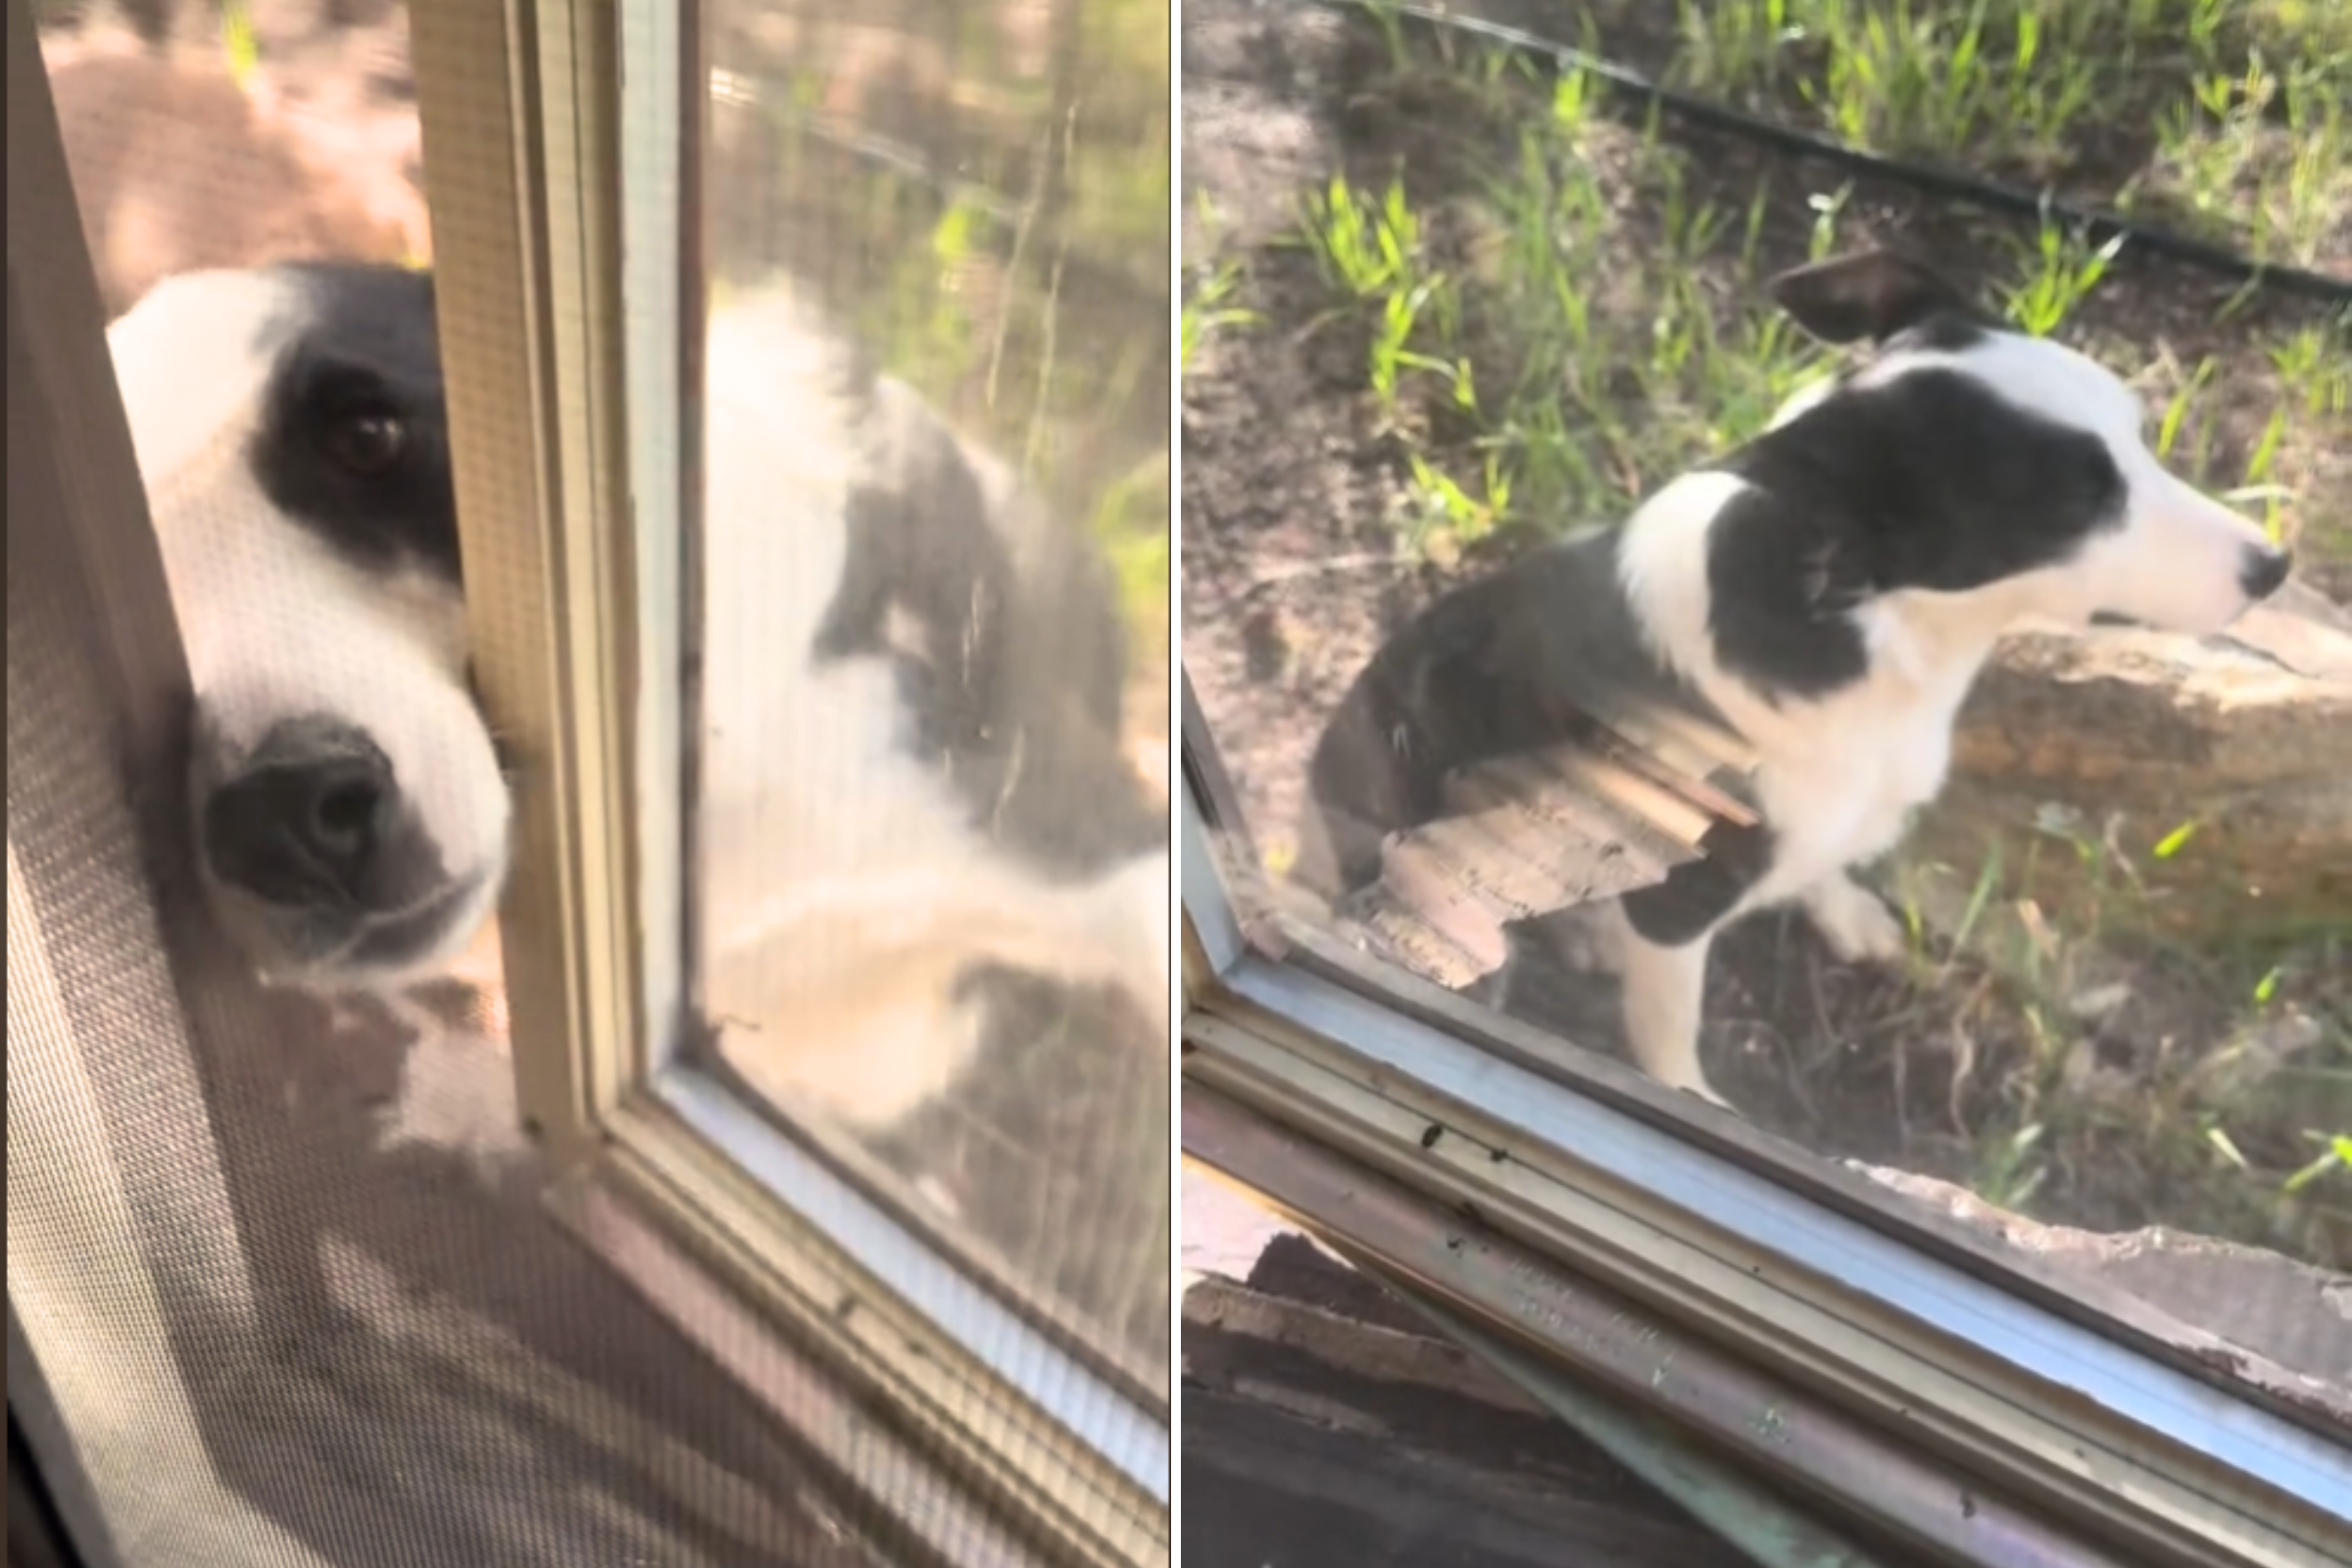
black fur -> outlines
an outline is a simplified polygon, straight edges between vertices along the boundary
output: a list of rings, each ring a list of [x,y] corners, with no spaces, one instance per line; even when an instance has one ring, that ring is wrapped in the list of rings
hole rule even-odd
[[[1830,344],[1849,344],[1866,339],[1883,345],[1902,334],[1919,334],[1923,346],[1960,349],[1998,324],[1935,270],[1897,251],[1878,250],[1830,259],[1781,273],[1768,284],[1772,299],[1809,334]]]
[[[992,535],[977,478],[944,442],[895,488],[860,487],[852,494],[844,577],[817,636],[815,651],[820,662],[851,657],[887,657],[894,662],[902,697],[914,716],[916,743],[927,755],[953,755],[985,747],[1002,701],[1004,619],[1009,597],[1009,565]],[[887,629],[894,611],[911,620],[922,645],[908,649],[892,644]]]
[[[1652,655],[1618,583],[1619,531],[1611,529],[1531,551],[1494,575],[1449,590],[1384,645],[1353,684],[1318,743],[1308,771],[1311,798],[1322,818],[1334,864],[1300,866],[1300,877],[1336,893],[1365,885],[1379,875],[1382,840],[1441,815],[1446,774],[1465,765],[1584,737],[1593,728],[1590,700],[1594,692],[1722,721],[1709,704]]]
[[[2127,484],[2100,439],[2023,411],[1960,372],[1928,368],[1874,388],[1843,391],[1713,466],[1754,486],[1725,508],[1710,527],[1707,564],[1711,633],[1721,665],[1767,699],[1820,697],[1862,678],[1867,657],[1850,612],[1868,598],[1904,588],[1961,592],[2066,561],[2100,530],[2121,523]]]
[[[306,264],[286,269],[304,282],[302,318],[273,369],[265,417],[250,455],[251,466],[269,499],[354,561],[373,569],[416,565],[455,583],[461,576],[459,539],[431,279],[425,274],[388,266]],[[338,430],[357,419],[395,419],[403,432],[400,453],[381,472],[357,473],[334,455]]]
[[[1771,869],[1776,839],[1768,825],[1745,827],[1718,821],[1699,842],[1703,858],[1675,866],[1661,882],[1630,892],[1621,900],[1628,921],[1639,935],[1660,947],[1681,947],[1710,932]]]
[[[1818,697],[1862,679],[1868,667],[1862,632],[1849,613],[1867,598],[1871,587],[1865,561],[1838,520],[1814,511],[1804,498],[1752,489],[1728,502],[1709,528],[1706,562],[1709,626],[1718,662],[1765,696]]]
[[[1016,561],[1021,520],[993,517],[980,479],[944,430],[928,430],[898,444],[892,463],[853,493],[844,577],[817,636],[819,661],[870,656],[890,660],[911,720],[907,743],[919,758],[943,767],[981,826],[1049,872],[1087,876],[1165,842],[1166,812],[1152,808],[1117,747],[1123,638],[1106,582],[1085,570],[1093,562],[1083,546],[1054,540],[1067,578],[1050,579],[1048,560]],[[915,633],[911,648],[890,636],[894,612]]]

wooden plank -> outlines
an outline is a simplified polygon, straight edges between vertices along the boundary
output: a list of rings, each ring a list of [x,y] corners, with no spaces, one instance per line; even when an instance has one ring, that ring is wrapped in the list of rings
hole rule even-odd
[[[1714,818],[1752,828],[1761,822],[1761,813],[1744,788],[1737,795],[1711,780],[1721,779],[1726,784],[1738,782],[1721,769],[1706,771],[1687,764],[1705,760],[1669,741],[1664,751],[1632,739],[1612,726],[1601,723],[1594,738],[1600,751],[1610,760],[1637,772]]]
[[[1635,697],[1615,686],[1596,683],[1590,688],[1579,687],[1574,700],[1598,722],[1638,748],[1649,752],[1674,770],[1727,790],[1751,779],[1760,760],[1745,740],[1728,728],[1686,710]]]
[[[1249,1285],[1209,1280],[1185,1296],[1181,1338],[1187,1392],[1187,1477],[1205,1481],[1200,1494],[1187,1491],[1187,1562],[1319,1568],[1499,1568],[1590,1562],[1628,1568],[1738,1568],[1748,1559],[1705,1530],[1664,1492],[1632,1476],[1605,1450],[1433,1330],[1414,1309],[1296,1234],[1277,1234],[1249,1272]],[[1197,1539],[1193,1528],[1213,1515],[1228,1532]]]
[[[1383,897],[1372,904],[1359,919],[1343,926],[1343,934],[1376,957],[1393,962],[1429,981],[1457,991],[1499,969],[1503,955],[1483,957],[1462,948],[1403,905]]]
[[[1659,874],[1693,856],[1693,846],[1682,843],[1625,804],[1577,785],[1538,757],[1517,757],[1484,764],[1448,782],[1448,798],[1466,810],[1488,805],[1510,807],[1538,830],[1576,842],[1592,840],[1618,847],[1614,854],[1631,856],[1645,866],[1654,866]]]
[[[1547,786],[1542,792],[1552,810],[1539,810],[1539,803],[1518,799],[1498,779],[1465,778],[1451,795],[1491,855],[1516,862],[1510,885],[1528,908],[1543,912],[1596,896],[1595,890],[1622,888],[1628,878],[1661,877],[1682,852],[1620,811],[1580,799],[1565,789]]]
[[[1409,841],[1438,859],[1506,919],[1518,919],[1555,907],[1562,880],[1558,871],[1565,855],[1599,847],[1524,833],[1524,815],[1508,810],[1490,810],[1443,819],[1414,832]]]
[[[1716,818],[1682,796],[1586,746],[1553,747],[1539,755],[1541,766],[1592,791],[1646,821],[1676,843],[1695,851]]]
[[[1471,793],[1494,804],[1395,837],[1384,847],[1382,879],[1356,898],[1351,912],[1354,938],[1370,949],[1440,984],[1458,988],[1497,971],[1509,954],[1503,928],[1513,922],[1610,898],[1655,883],[1697,852],[1666,841],[1655,829],[1584,791],[1577,783],[1541,768],[1527,768],[1517,780],[1525,793],[1514,793],[1497,777],[1478,781]]]
[[[1376,917],[1384,908],[1408,913],[1475,966],[1474,973],[1483,974],[1500,966],[1507,953],[1501,929],[1511,915],[1462,883],[1450,864],[1422,841],[1404,836],[1384,849],[1384,873],[1366,912]],[[1393,936],[1409,941],[1421,935],[1409,924],[1395,925]],[[1442,960],[1449,956],[1441,949],[1428,956]]]
[[[1749,827],[1760,819],[1746,786],[1754,761],[1739,738],[1703,719],[1597,686],[1589,695],[1594,708],[1582,740],[1468,767],[1446,780],[1447,816],[1392,837],[1383,848],[1381,880],[1351,901],[1349,938],[1438,983],[1457,989],[1499,969],[1508,956],[1507,925],[1629,893],[1661,882],[1675,866],[1701,858],[1700,844],[1721,822]]]

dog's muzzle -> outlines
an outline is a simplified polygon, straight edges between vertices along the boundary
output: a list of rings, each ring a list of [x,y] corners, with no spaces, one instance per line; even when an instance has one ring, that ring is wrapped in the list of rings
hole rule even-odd
[[[2259,604],[2276,594],[2287,582],[2294,562],[2291,553],[2267,544],[2248,544],[2240,547],[2235,586],[2246,608]],[[2100,609],[2089,616],[2091,626],[2124,629],[2153,629],[2160,623],[2113,610]]]
[[[343,969],[397,968],[437,944],[475,889],[448,872],[431,838],[406,804],[389,759],[364,731],[332,719],[306,718],[278,723],[234,773],[213,786],[200,805],[202,850],[213,879],[253,906],[274,946],[296,966]]]

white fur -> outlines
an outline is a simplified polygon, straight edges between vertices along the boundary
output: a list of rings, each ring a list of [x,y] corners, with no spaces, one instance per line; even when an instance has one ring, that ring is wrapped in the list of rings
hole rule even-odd
[[[1152,1018],[1163,1017],[1168,996],[1169,876],[1164,849],[1095,882],[1054,884],[1022,865],[966,821],[966,809],[943,776],[906,752],[893,673],[881,660],[850,660],[778,678],[777,652],[808,648],[843,569],[847,490],[856,462],[888,458],[896,421],[931,418],[905,387],[884,383],[881,431],[844,429],[837,403],[814,397],[780,408],[778,388],[824,386],[833,370],[789,299],[773,298],[731,316],[710,341],[707,371],[708,562],[703,902],[712,959],[707,993],[730,1060],[770,1092],[812,1098],[858,1123],[889,1122],[943,1088],[976,1047],[980,1018],[952,993],[958,975],[991,962],[1123,988]],[[1010,475],[977,453],[966,453],[1001,500]]]
[[[466,692],[464,605],[440,585],[416,576],[388,580],[356,567],[270,503],[246,464],[270,366],[292,330],[291,296],[281,278],[267,272],[201,272],[167,280],[110,329],[110,344],[199,705],[198,784],[231,774],[281,717],[318,712],[361,715],[430,830],[453,876],[476,887],[440,941],[414,965],[395,971],[295,960],[275,938],[258,900],[207,876],[217,906],[269,978],[296,983],[379,986],[432,973],[464,952],[495,905],[508,855],[509,798],[494,750]]]
[[[845,568],[848,487],[861,465],[889,466],[895,442],[933,417],[907,388],[885,384],[880,429],[851,429],[836,396],[839,352],[787,296],[767,296],[731,309],[714,322],[709,353],[703,850],[694,879],[707,938],[707,991],[729,1059],[760,1086],[864,1126],[892,1121],[955,1080],[978,1044],[979,1021],[956,989],[972,967],[991,962],[1121,990],[1154,1021],[1168,1007],[1172,883],[1164,848],[1088,881],[1054,881],[970,826],[966,801],[901,743],[907,722],[890,665],[878,658],[817,663],[810,647]],[[218,906],[266,973],[321,988],[376,986],[445,969],[488,921],[508,856],[510,802],[488,736],[467,695],[466,607],[444,584],[371,574],[346,562],[271,506],[244,464],[270,366],[291,328],[287,285],[268,273],[205,273],[170,280],[116,325],[110,337],[211,748],[201,767],[220,777],[284,716],[322,711],[359,719],[386,753],[454,872],[482,877],[482,891],[417,970],[396,976],[286,961],[255,901],[215,882]],[[1004,466],[971,452],[992,503],[1009,506],[1018,482]]]
[[[2219,632],[2250,607],[2239,578],[2247,548],[2268,545],[2259,527],[2167,472],[2139,436],[2145,411],[2128,387],[2092,361],[2052,341],[1999,333],[1965,351],[1891,353],[1858,373],[1850,384],[1863,389],[1936,365],[1974,376],[2019,407],[2100,436],[2130,487],[2125,519],[2070,562],[1967,593],[1900,592],[1877,597],[1856,610],[1869,663],[1864,679],[1819,699],[1767,701],[1717,664],[1709,632],[1708,535],[1723,508],[1746,486],[1739,476],[1703,470],[1675,479],[1628,522],[1621,559],[1621,583],[1660,657],[1693,683],[1757,751],[1756,799],[1777,837],[1772,867],[1712,929],[1754,909],[1794,900],[1839,957],[1887,961],[1904,952],[1903,932],[1891,913],[1847,873],[1894,847],[1913,811],[1938,794],[1947,772],[1954,720],[1974,679],[2005,631],[2037,618],[2082,626],[2102,610],[2194,636]],[[1619,915],[1614,922],[1630,1041],[1640,1064],[1660,1081],[1715,1099],[1698,1058],[1699,1002],[1712,932],[1679,949],[1658,949],[1637,937]],[[1776,426],[1821,401],[1832,389],[1819,384],[1799,392],[1775,419]]]

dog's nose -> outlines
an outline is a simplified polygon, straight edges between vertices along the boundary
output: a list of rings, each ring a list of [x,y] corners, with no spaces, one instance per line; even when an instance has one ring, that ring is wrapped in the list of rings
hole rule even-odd
[[[306,736],[298,745],[264,746],[256,765],[215,792],[206,805],[204,827],[207,852],[216,875],[278,905],[339,906],[373,904],[378,860],[391,829],[397,794],[389,761],[366,737],[344,732],[331,737]]]
[[[2248,546],[2242,561],[2239,579],[2241,587],[2248,599],[2256,601],[2267,599],[2282,585],[2290,573],[2293,560],[2290,553],[2264,547]]]

